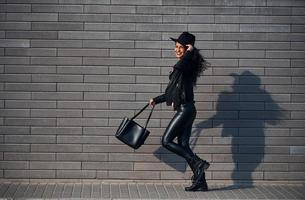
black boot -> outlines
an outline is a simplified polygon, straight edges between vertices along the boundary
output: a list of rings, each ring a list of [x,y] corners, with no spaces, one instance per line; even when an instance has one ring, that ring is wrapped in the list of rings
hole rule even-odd
[[[208,169],[210,165],[210,163],[205,160],[200,159],[196,154],[195,155],[189,163],[189,165],[192,170],[194,175],[193,175],[191,179],[194,180],[195,180],[200,172],[200,171],[204,171]]]
[[[208,191],[208,187],[205,177],[205,172],[203,171],[198,175],[197,179],[196,179],[193,181],[191,186],[187,187],[185,187],[185,191]]]

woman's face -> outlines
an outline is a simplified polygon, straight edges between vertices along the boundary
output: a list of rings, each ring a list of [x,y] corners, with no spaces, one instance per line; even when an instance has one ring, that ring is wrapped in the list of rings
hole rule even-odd
[[[174,52],[175,50],[175,54],[176,58],[181,59],[185,53],[186,52],[186,48],[182,45],[180,43],[176,42]]]

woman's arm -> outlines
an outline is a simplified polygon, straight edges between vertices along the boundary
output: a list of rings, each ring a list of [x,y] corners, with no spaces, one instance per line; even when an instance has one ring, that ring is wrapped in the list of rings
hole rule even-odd
[[[166,101],[166,99],[165,94],[163,94],[158,96],[154,98],[153,99],[153,100],[155,103],[156,104],[162,103]]]

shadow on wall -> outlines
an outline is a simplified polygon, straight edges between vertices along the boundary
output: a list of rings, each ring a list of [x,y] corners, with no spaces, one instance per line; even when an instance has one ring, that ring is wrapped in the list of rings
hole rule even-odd
[[[234,78],[234,83],[231,91],[225,91],[220,93],[218,99],[216,107],[216,114],[212,117],[195,125],[197,129],[193,130],[190,144],[193,149],[196,145],[199,136],[204,128],[218,127],[222,127],[221,137],[231,137],[231,152],[227,152],[232,154],[232,160],[234,163],[234,168],[231,177],[234,183],[233,187],[240,187],[246,183],[247,187],[252,186],[253,181],[252,174],[262,161],[265,153],[265,136],[264,132],[266,124],[274,125],[280,123],[280,121],[283,117],[283,113],[281,109],[273,99],[269,93],[262,89],[260,78],[249,71],[244,71],[241,75],[231,74]],[[185,173],[187,165],[185,161],[183,167],[176,162],[184,162],[181,158],[160,147],[154,154],[164,162],[177,170]],[[225,115],[224,111],[230,111],[238,113],[234,119]],[[238,95],[233,101],[232,97]],[[213,167],[213,162],[211,162],[211,170]],[[268,108],[266,108],[266,104],[268,104]]]

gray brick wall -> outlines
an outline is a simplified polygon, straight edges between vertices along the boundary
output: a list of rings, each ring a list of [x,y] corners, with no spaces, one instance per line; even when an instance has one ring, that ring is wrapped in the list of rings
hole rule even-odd
[[[151,134],[145,145],[135,151],[119,142],[114,136],[117,127],[124,116],[131,116],[152,98],[164,92],[168,79],[170,68],[176,61],[172,52],[173,44],[168,37],[176,37],[183,31],[190,31],[197,36],[196,45],[212,65],[199,80],[195,93],[196,106],[198,111],[192,132],[191,143],[195,152],[212,163],[207,173],[208,180],[235,181],[305,181],[305,175],[305,0],[207,0],[203,1],[191,0],[127,0],[1,0],[0,5],[0,157],[0,179],[48,178],[53,179],[108,179],[149,180],[190,179],[191,172],[184,161],[161,147],[160,139],[174,112],[164,104],[157,106],[149,124]],[[149,112],[145,111],[137,120],[143,124]]]

